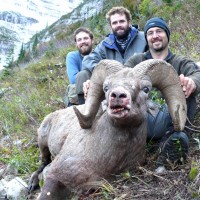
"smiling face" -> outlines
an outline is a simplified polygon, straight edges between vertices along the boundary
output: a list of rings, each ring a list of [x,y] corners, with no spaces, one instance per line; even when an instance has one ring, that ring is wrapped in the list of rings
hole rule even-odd
[[[152,27],[154,28],[150,28],[147,32],[146,36],[149,48],[151,51],[156,52],[164,51],[164,50],[168,49],[168,38],[166,33],[164,29],[157,27]]]
[[[110,16],[110,25],[114,35],[119,39],[125,38],[129,33],[131,24],[130,25],[130,20],[129,22],[124,14],[120,14],[116,13]]]
[[[76,46],[78,49],[80,53],[80,54],[84,56],[89,54],[92,50],[92,41],[93,43],[92,39],[91,39],[89,34],[85,32],[79,32],[76,36]]]

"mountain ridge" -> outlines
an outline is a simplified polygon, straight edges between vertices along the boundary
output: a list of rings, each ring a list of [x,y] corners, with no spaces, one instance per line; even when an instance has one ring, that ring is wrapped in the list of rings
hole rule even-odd
[[[19,2],[15,0],[7,0],[2,3],[0,10],[0,23],[1,21],[0,30],[8,30],[0,33],[0,45],[1,43],[0,52],[0,66],[7,65],[7,57],[12,53],[14,61],[18,57],[22,43],[28,42],[31,37],[39,31],[43,29],[50,24],[51,24],[61,17],[63,15],[70,12],[80,4],[83,0],[61,0],[57,1],[49,0],[39,0],[35,3],[34,1],[30,0],[23,0]],[[9,48],[5,48],[6,44]],[[10,38],[7,41],[6,38]],[[14,40],[11,39],[14,38]]]
[[[29,24],[38,23],[39,21],[31,17],[27,17],[23,15],[18,12],[10,11],[1,11],[0,14],[0,20],[3,21],[8,22],[14,24],[22,24],[26,25]]]

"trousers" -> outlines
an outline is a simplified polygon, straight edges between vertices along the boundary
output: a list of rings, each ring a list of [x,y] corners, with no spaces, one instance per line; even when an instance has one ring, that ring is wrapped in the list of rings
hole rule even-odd
[[[172,130],[173,129],[173,125],[171,117],[169,113],[168,108],[166,104],[165,104],[160,107],[158,112],[156,116],[154,116],[150,113],[148,111],[147,118],[147,139],[152,140],[150,139],[154,139],[157,140],[162,138],[168,130]],[[194,119],[197,107],[196,98],[195,96],[190,96],[190,97],[186,99],[187,109],[187,116],[191,123]],[[188,121],[187,120],[186,125],[189,125]],[[186,128],[185,130],[187,130]]]
[[[83,94],[83,83],[91,78],[91,74],[92,75],[90,71],[86,70],[84,70],[80,71],[78,74],[77,72],[76,79],[76,92],[79,96],[79,94]]]

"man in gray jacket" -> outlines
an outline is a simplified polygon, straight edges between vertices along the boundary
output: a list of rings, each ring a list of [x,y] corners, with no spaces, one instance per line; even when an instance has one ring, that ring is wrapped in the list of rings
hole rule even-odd
[[[112,30],[112,32],[106,36],[106,38],[99,44],[97,46],[89,55],[84,57],[82,64],[82,71],[79,72],[76,77],[76,91],[78,95],[79,104],[83,104],[85,102],[84,98],[83,89],[83,82],[87,81],[91,76],[94,67],[98,64],[100,60],[105,59],[110,59],[119,61],[123,64],[133,55],[139,53],[145,52],[147,46],[145,38],[144,33],[139,31],[137,25],[133,26],[131,24],[131,16],[130,11],[123,7],[114,7],[107,13],[106,18]]]

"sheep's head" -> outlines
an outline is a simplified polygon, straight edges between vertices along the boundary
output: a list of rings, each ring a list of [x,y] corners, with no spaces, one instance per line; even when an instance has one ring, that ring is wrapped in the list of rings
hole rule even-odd
[[[91,79],[90,87],[87,99],[85,105],[85,113],[83,114],[79,112],[77,108],[74,108],[76,114],[79,120],[79,122],[82,128],[90,128],[98,110],[104,93],[103,92],[102,87],[105,80],[107,76],[111,74],[115,74],[115,78],[111,85],[122,83],[124,92],[126,87],[132,87],[132,90],[142,88],[144,81],[150,81],[150,84],[146,85],[151,85],[158,88],[162,92],[165,99],[168,105],[170,114],[172,118],[173,123],[175,131],[182,131],[184,128],[186,120],[187,107],[186,106],[186,100],[180,84],[179,78],[177,73],[171,65],[161,60],[152,59],[150,60],[144,61],[139,64],[132,69],[130,68],[123,69],[123,65],[116,61],[110,60],[104,60],[99,63],[94,70]],[[131,92],[129,95],[129,103],[123,101],[124,108],[128,108],[128,104],[133,103],[133,98],[138,98],[141,96],[133,95]],[[121,116],[119,115],[125,113],[129,110],[124,110],[124,112],[119,112],[120,106],[118,110],[116,106],[115,106],[114,112],[116,112],[116,116]],[[138,107],[144,106],[142,101],[138,103]],[[136,81],[134,84],[127,84],[125,88],[125,83],[130,82]],[[110,101],[111,97],[107,96],[107,101]],[[110,102],[111,107],[109,109],[114,107]],[[126,90],[128,91],[127,95],[131,90]]]
[[[137,78],[133,79],[135,78],[131,77],[127,78],[121,75],[124,73],[117,73],[117,74],[107,77],[105,81],[104,80],[103,89],[105,94],[107,107],[107,114],[109,119],[114,123],[118,125],[126,125],[131,123],[132,126],[137,126],[144,120],[146,113],[147,108],[146,107],[146,101],[148,97],[148,95],[152,87],[151,82],[146,80],[141,80]],[[123,69],[123,71],[128,71],[125,69]]]

